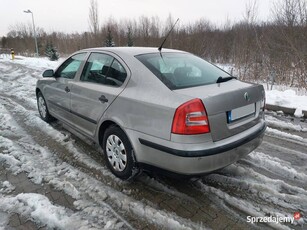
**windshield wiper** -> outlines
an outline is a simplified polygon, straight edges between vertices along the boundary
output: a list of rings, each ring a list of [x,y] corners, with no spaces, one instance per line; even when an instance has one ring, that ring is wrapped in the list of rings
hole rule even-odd
[[[224,78],[220,76],[217,80],[216,83],[220,83],[228,81],[233,79],[237,79],[237,77],[232,76],[226,77]]]

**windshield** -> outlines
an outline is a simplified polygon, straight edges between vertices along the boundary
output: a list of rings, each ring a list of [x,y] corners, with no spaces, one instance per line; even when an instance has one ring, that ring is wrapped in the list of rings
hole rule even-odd
[[[198,86],[211,84],[215,84],[219,77],[225,78],[226,77],[231,77],[229,74],[217,67],[198,57],[191,54],[183,53],[164,53],[161,55],[158,53],[154,53],[152,54],[147,54],[137,55],[136,58],[140,61],[155,75],[169,88],[172,90]]]

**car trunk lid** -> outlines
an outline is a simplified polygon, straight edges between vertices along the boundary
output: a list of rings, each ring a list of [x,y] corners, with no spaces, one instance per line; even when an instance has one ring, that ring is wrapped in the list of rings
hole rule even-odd
[[[257,124],[261,117],[259,116],[261,104],[264,97],[264,90],[262,85],[256,85],[243,82],[236,80],[230,80],[230,81],[217,84],[213,84],[189,88],[174,90],[174,92],[201,99],[206,109],[208,115],[211,133],[213,141],[218,141],[229,137],[239,133]]]

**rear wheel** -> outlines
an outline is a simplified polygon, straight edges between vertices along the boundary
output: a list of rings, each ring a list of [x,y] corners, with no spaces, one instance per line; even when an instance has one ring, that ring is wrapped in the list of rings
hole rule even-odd
[[[107,160],[107,165],[114,175],[124,180],[133,179],[140,172],[136,165],[133,154],[133,150],[130,142],[126,135],[119,127],[115,126],[110,126],[106,131],[103,138],[103,150]]]
[[[45,121],[49,123],[50,122],[55,120],[55,118],[50,115],[48,110],[46,102],[41,92],[38,92],[37,97],[37,104],[39,113],[41,118]]]

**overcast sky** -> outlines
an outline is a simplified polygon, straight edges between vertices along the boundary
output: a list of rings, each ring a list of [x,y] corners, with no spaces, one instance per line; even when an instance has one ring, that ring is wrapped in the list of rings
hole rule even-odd
[[[137,18],[143,15],[148,16],[157,16],[164,21],[168,16],[171,13],[174,18],[180,18],[181,24],[189,23],[201,18],[205,18],[218,25],[223,24],[227,19],[232,22],[242,20],[245,11],[246,5],[250,0],[98,0],[100,24],[106,21],[112,16],[114,19]],[[0,36],[5,36],[9,30],[9,26],[18,23],[32,23],[31,18],[31,14],[27,14],[22,11],[29,9],[34,13],[34,18],[36,27],[41,27],[47,32],[57,31],[66,32],[83,32],[89,30],[88,17],[90,0],[0,0]],[[275,0],[258,0],[258,19],[265,20],[270,17],[270,8]]]

